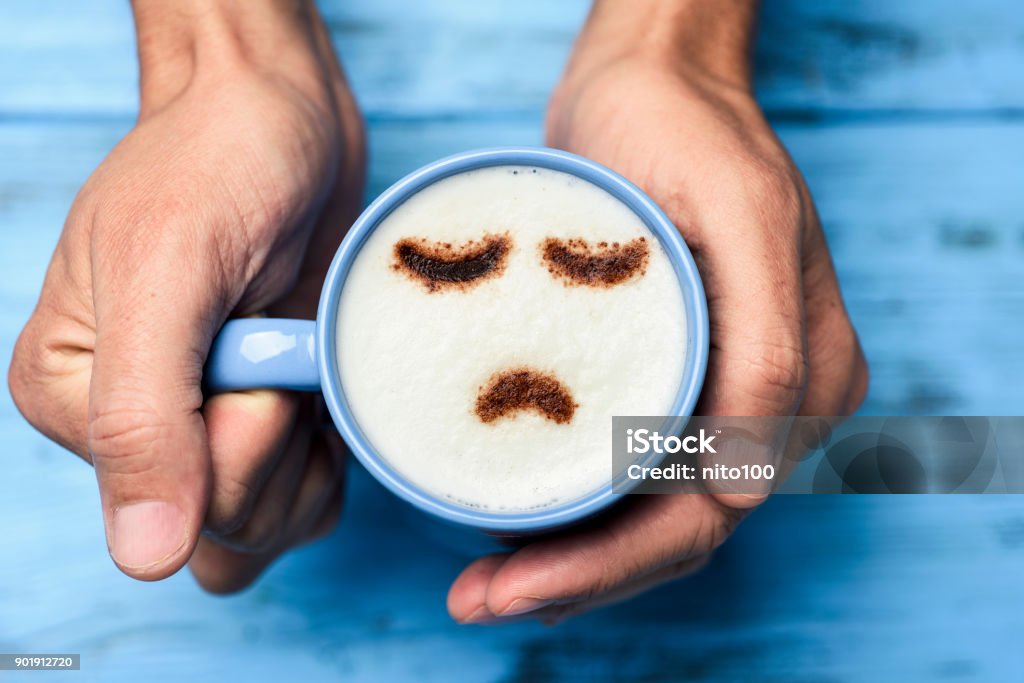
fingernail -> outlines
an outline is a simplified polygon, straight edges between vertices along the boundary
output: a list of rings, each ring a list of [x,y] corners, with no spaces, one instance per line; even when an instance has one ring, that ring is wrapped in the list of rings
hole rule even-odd
[[[486,623],[492,621],[496,618],[486,606],[480,606],[468,616],[460,621],[461,624],[477,624]]]
[[[186,542],[186,519],[180,508],[175,504],[163,501],[147,501],[120,506],[114,510],[110,542],[110,553],[114,560],[124,568],[139,569],[160,563],[175,554]]]
[[[775,451],[771,446],[751,440],[742,436],[734,436],[723,441],[719,458],[719,463],[728,468],[749,467],[752,473],[755,467],[762,474],[767,466],[773,466],[770,472],[775,473]],[[724,493],[735,493],[743,498],[756,502],[766,499],[772,491],[776,482],[760,473],[757,478],[742,478],[731,481],[722,481],[717,490]]]
[[[527,597],[515,599],[507,608],[500,613],[500,616],[515,616],[535,611],[553,604],[555,600]]]
[[[776,482],[772,479],[763,476],[757,479],[745,480],[744,496],[753,501],[760,502],[767,498],[772,491]],[[751,465],[760,465],[764,473],[766,466],[772,466],[773,477],[777,474],[775,465],[777,464],[776,451],[772,447],[764,445],[758,445],[749,461]]]

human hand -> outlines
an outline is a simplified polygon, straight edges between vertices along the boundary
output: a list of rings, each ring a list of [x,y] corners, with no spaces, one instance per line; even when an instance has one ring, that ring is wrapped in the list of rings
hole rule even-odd
[[[696,415],[846,415],[856,410],[868,386],[866,364],[843,303],[818,217],[803,179],[764,118],[751,93],[745,57],[754,3],[642,0],[636,3],[597,2],[548,109],[547,144],[586,156],[619,172],[645,190],[670,216],[694,254],[708,295],[711,347],[708,373]],[[716,491],[712,493],[638,496],[602,523],[533,543],[516,552],[481,558],[465,569],[449,591],[448,609],[461,622],[499,622],[524,614],[550,622],[636,594],[700,567],[762,496]]]
[[[122,572],[142,580],[164,579],[188,562],[200,585],[219,593],[249,584],[273,558],[289,547],[331,529],[341,505],[342,449],[336,435],[322,434],[315,404],[282,391],[229,392],[204,400],[201,389],[203,365],[212,340],[227,317],[261,314],[313,317],[324,272],[361,199],[364,158],[361,120],[312,3],[246,3],[191,1],[170,4],[140,0],[135,3],[141,70],[141,108],[137,124],[84,184],[69,213],[36,308],[17,343],[9,375],[10,391],[24,416],[43,433],[92,463],[98,477],[109,551]]]

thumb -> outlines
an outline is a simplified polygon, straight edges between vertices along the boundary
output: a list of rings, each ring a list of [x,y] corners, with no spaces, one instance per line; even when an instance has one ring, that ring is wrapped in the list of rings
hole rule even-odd
[[[209,292],[198,291],[210,280],[203,277],[197,259],[166,251],[162,254],[152,254],[121,269],[102,263],[95,265],[93,281],[97,331],[89,398],[88,446],[99,482],[108,546],[113,561],[130,577],[153,581],[173,574],[187,562],[197,542],[210,496],[211,472],[208,438],[200,410],[203,400],[201,387],[202,367],[220,312]],[[193,272],[183,279],[182,265]]]

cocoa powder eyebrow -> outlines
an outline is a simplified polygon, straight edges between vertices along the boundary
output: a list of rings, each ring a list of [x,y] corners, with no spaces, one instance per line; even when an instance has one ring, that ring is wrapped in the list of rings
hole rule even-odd
[[[649,260],[650,250],[645,237],[640,237],[625,243],[603,241],[594,244],[579,238],[565,239],[548,237],[540,245],[541,257],[551,274],[563,280],[564,284],[597,287],[610,287],[644,274]]]
[[[436,242],[421,238],[410,237],[401,239],[395,243],[393,251],[394,256],[393,269],[420,283],[431,293],[445,289],[465,289],[485,279],[499,276],[504,270],[513,243],[507,234],[493,235],[488,234],[479,240],[472,240],[456,245],[449,242]]]

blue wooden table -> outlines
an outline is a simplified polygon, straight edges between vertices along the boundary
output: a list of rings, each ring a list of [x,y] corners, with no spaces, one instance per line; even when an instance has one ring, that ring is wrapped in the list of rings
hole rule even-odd
[[[405,681],[699,680],[704,681],[1024,681],[1024,497],[777,497],[746,522],[703,574],[552,630],[527,623],[503,628],[458,627],[446,616],[443,594],[465,560],[426,542],[406,527],[396,501],[353,467],[346,516],[333,537],[282,559],[255,587],[239,596],[219,599],[200,592],[186,572],[160,584],[138,584],[118,574],[105,553],[97,493],[91,470],[29,429],[4,393],[0,398],[0,652],[79,652],[84,660],[80,681],[332,680]],[[806,176],[817,199],[846,296],[874,373],[865,414],[1021,414],[1024,410],[1024,17],[1018,0],[767,1],[758,52],[759,96]],[[408,171],[443,154],[477,146],[540,142],[543,105],[586,9],[584,0],[431,0],[337,0],[323,4],[329,24],[371,124],[371,196]],[[68,205],[82,181],[132,123],[135,104],[132,28],[124,0],[4,0],[0,10],[0,357],[8,357],[18,330],[30,313]],[[0,680],[34,680],[38,674],[0,674]]]

